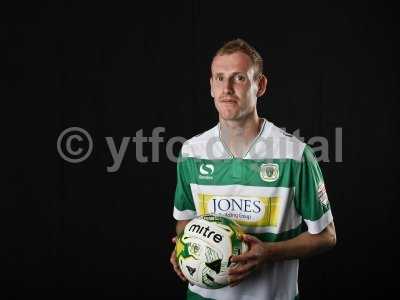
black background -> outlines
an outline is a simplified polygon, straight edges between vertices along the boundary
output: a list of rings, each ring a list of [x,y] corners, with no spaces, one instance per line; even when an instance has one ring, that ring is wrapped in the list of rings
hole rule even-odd
[[[399,99],[398,76],[398,20],[394,8],[381,2],[299,2],[192,2],[186,1],[117,3],[44,1],[26,2],[1,7],[1,76],[3,172],[6,176],[6,187],[0,202],[1,263],[0,268],[0,298],[26,299],[36,296],[55,299],[76,297],[97,298],[161,298],[182,299],[186,288],[174,274],[168,262],[174,226],[172,213],[175,184],[175,164],[166,157],[165,142],[175,136],[190,137],[214,126],[218,120],[208,87],[209,65],[213,54],[224,42],[237,37],[243,38],[256,47],[264,58],[269,84],[267,94],[259,100],[258,113],[291,133],[299,128],[306,141],[315,135],[328,138],[330,162],[321,163],[335,219],[338,243],[334,251],[301,261],[299,280],[302,299],[336,299],[350,296],[356,299],[376,299],[398,292],[396,265],[399,257],[397,244],[398,174],[396,143],[398,126],[396,104]],[[113,161],[104,138],[113,137],[118,147],[123,137],[133,137],[139,129],[148,137],[157,126],[165,127],[159,162],[152,162],[151,145],[145,145],[143,152],[151,162],[139,164],[136,158],[135,144],[130,142],[120,169],[112,173],[106,171]],[[58,134],[72,125],[87,129],[94,141],[94,150],[90,158],[78,165],[61,160],[56,148]],[[335,162],[335,127],[343,129],[343,162]]]

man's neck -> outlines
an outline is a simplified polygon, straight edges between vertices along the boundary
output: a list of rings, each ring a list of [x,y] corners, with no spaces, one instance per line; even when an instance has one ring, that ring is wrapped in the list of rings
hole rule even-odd
[[[220,118],[220,132],[221,138],[224,143],[235,157],[239,157],[243,158],[248,151],[257,135],[258,135],[262,127],[263,119],[259,118],[257,114],[250,117],[238,120],[225,120]]]

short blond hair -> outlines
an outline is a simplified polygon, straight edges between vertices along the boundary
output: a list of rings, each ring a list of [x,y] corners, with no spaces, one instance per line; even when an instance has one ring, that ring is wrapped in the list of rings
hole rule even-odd
[[[233,40],[226,42],[216,53],[213,58],[213,60],[216,56],[223,55],[227,55],[232,54],[237,52],[241,52],[249,56],[252,62],[255,67],[254,79],[258,79],[263,72],[263,59],[256,49],[242,39],[238,38]]]

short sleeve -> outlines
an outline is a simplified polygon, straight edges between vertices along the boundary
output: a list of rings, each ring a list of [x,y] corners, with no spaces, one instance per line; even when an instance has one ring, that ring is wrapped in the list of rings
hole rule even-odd
[[[175,192],[173,217],[177,220],[186,220],[194,218],[196,216],[196,212],[193,199],[190,188],[190,166],[191,160],[188,158],[182,157],[182,154],[180,154],[177,164],[177,182]]]
[[[304,149],[301,161],[299,174],[298,178],[298,182],[296,186],[296,195],[295,199],[296,207],[298,211],[307,225],[308,231],[312,234],[316,234],[322,231],[327,225],[333,221],[332,213],[321,170],[313,151],[310,146],[306,145]]]

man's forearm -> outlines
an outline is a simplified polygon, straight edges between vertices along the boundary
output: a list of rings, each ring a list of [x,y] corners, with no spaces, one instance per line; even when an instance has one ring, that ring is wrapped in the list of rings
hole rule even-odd
[[[191,221],[189,220],[179,220],[181,221],[177,221],[176,226],[176,232],[178,236],[184,229],[187,223]]]
[[[311,234],[307,232],[301,234],[295,238],[286,241],[271,243],[265,243],[265,253],[267,261],[278,261],[302,258],[312,256],[319,253],[323,252],[333,247],[336,243],[336,236],[334,226],[332,222],[331,224],[320,233],[318,234]]]

